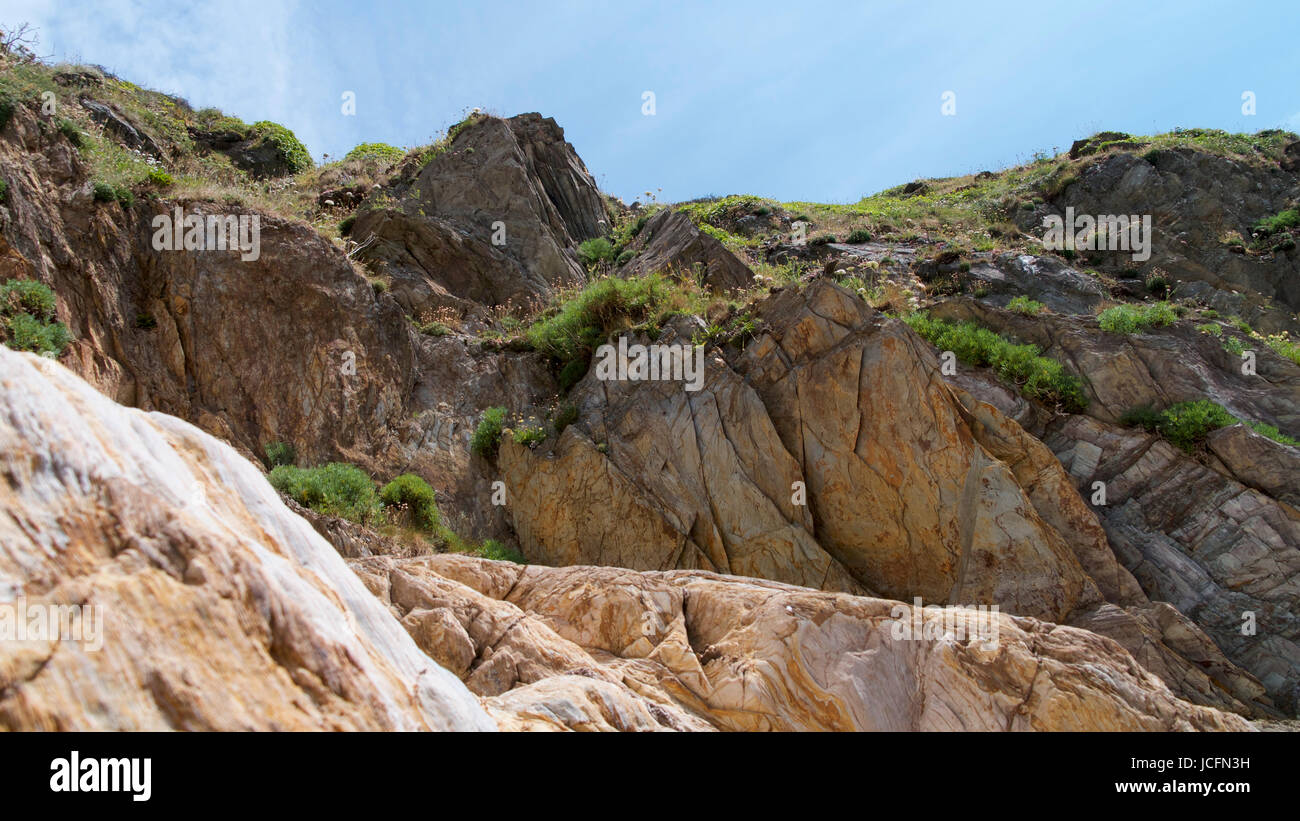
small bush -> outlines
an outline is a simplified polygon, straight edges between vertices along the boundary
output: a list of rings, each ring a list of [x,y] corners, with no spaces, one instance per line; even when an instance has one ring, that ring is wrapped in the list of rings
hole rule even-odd
[[[1198,331],[1211,335],[1217,338],[1221,338],[1223,334],[1222,328],[1219,324],[1212,322],[1208,322],[1197,326]]]
[[[808,240],[808,244],[813,247],[828,245],[836,242],[836,237],[832,234],[822,234],[817,236],[813,237]]]
[[[431,532],[437,529],[441,521],[436,502],[436,493],[422,478],[413,474],[404,474],[397,477],[382,488],[379,497],[381,502],[390,509],[408,509],[415,524],[422,529]]]
[[[1154,410],[1151,406],[1147,405],[1131,409],[1122,414],[1119,420],[1122,425],[1141,427],[1149,431],[1156,432],[1162,419],[1161,412]]]
[[[389,291],[390,287],[389,283],[385,280],[380,278],[374,278],[369,281],[375,296],[379,296]]]
[[[76,147],[80,149],[85,146],[86,140],[85,134],[81,131],[73,121],[65,118],[60,118],[57,122],[57,127],[60,133]]]
[[[506,411],[505,407],[491,407],[484,411],[483,415],[471,439],[471,451],[485,458],[493,458],[497,451],[504,426]]]
[[[1039,314],[1045,309],[1045,305],[1041,303],[1022,295],[1012,299],[1008,305],[1008,309],[1027,316],[1033,316]]]
[[[0,284],[0,317],[5,318],[2,324],[4,344],[12,349],[59,356],[71,341],[71,335],[63,324],[55,321],[56,311],[56,299],[53,291],[41,283],[33,280],[11,280]]]
[[[1146,289],[1152,294],[1162,298],[1168,295],[1169,289],[1168,280],[1164,277],[1159,275],[1155,275],[1146,280]]]
[[[60,355],[72,338],[64,325],[59,322],[44,322],[26,313],[19,313],[7,319],[7,339],[4,344],[13,349],[45,354]]]
[[[417,330],[423,334],[436,337],[441,337],[451,333],[451,328],[447,325],[439,321],[433,320],[417,325]]]
[[[8,184],[5,180],[0,180],[0,204],[8,204]]]
[[[146,181],[151,184],[160,188],[164,188],[172,186],[175,182],[173,177],[166,172],[159,169],[152,169],[147,173]]]
[[[295,174],[312,168],[314,164],[308,151],[291,130],[271,121],[260,121],[253,124],[252,129],[254,135],[259,138],[260,143],[274,146],[290,173]]]
[[[277,441],[266,444],[264,450],[268,466],[272,468],[288,465],[294,465],[296,461],[296,450],[291,444]]]
[[[1120,305],[1104,310],[1098,317],[1098,322],[1103,330],[1114,333],[1137,333],[1153,326],[1167,326],[1176,321],[1177,317],[1172,307],[1166,301],[1149,305]]]
[[[1300,366],[1300,343],[1292,342],[1284,332],[1273,335],[1265,336],[1264,341],[1274,352]]]
[[[8,316],[21,311],[32,315],[36,318],[47,321],[55,319],[56,299],[54,292],[47,286],[35,280],[10,280],[0,285],[0,314]]]
[[[1186,451],[1190,451],[1207,437],[1209,433],[1219,428],[1234,424],[1238,421],[1221,406],[1209,400],[1196,400],[1174,404],[1163,412],[1157,430],[1173,444]]]
[[[607,262],[613,259],[614,250],[609,240],[599,237],[582,242],[578,248],[578,258],[586,268],[591,268],[601,262]]]
[[[340,235],[345,236],[351,235],[350,234],[356,219],[355,215],[352,215],[345,218],[339,222],[338,227]]]
[[[558,384],[562,392],[567,392],[585,376],[589,368],[589,361],[584,358],[578,358],[570,361],[562,367],[557,378]]]
[[[636,256],[636,252],[631,249],[625,249],[616,257],[616,264],[620,266],[624,265],[632,260]]]
[[[16,110],[18,103],[17,99],[10,93],[6,91],[0,91],[0,132],[6,127]]]
[[[1294,209],[1287,209],[1274,216],[1261,219],[1254,225],[1254,231],[1267,236],[1300,227],[1300,210]]]
[[[392,145],[377,142],[360,144],[347,153],[343,158],[344,162],[353,160],[370,161],[376,161],[388,164],[393,164],[401,160],[405,155],[405,151]]]
[[[544,427],[532,420],[531,420],[516,427],[513,433],[513,438],[516,443],[533,448],[547,439],[547,433]]]
[[[866,243],[871,241],[871,236],[870,232],[864,229],[856,229],[851,232],[847,238],[846,242],[850,244],[857,244]]]
[[[105,182],[95,182],[93,185],[93,199],[97,202],[111,202],[116,200],[116,192],[114,186]]]
[[[344,518],[363,524],[379,524],[384,521],[383,510],[379,503],[374,483],[369,476],[354,465],[342,463],[332,463],[322,466],[307,469],[286,465],[275,467],[267,477],[274,488],[304,506],[321,513]]]

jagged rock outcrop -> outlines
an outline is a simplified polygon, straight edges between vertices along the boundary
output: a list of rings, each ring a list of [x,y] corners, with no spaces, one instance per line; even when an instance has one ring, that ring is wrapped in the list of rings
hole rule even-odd
[[[1108,153],[1083,168],[1076,181],[1051,202],[1051,210],[1059,215],[1072,206],[1078,214],[1152,215],[1153,236],[1151,259],[1139,264],[1148,273],[1160,268],[1173,281],[1203,283],[1214,289],[1200,295],[1227,312],[1239,314],[1260,330],[1300,332],[1300,277],[1296,277],[1300,251],[1293,249],[1260,256],[1237,254],[1223,240],[1233,234],[1249,242],[1256,221],[1279,213],[1300,197],[1300,180],[1294,175],[1189,148],[1151,150],[1141,155],[1129,152]],[[1106,251],[1098,262],[1121,269],[1134,265],[1127,253]],[[1034,224],[1023,226],[1032,233],[1042,236],[1041,214],[1034,214]]]
[[[1115,643],[1090,632],[999,614],[996,644],[975,638],[976,611],[952,614],[945,632],[942,610],[926,610],[915,617],[941,639],[913,641],[901,637],[894,624],[914,618],[911,606],[697,571],[645,572],[593,567],[524,567],[450,555],[400,560],[383,557],[353,561],[353,567],[423,646],[482,696],[503,730],[1098,730],[1247,729],[1241,718],[1180,701]],[[956,624],[970,633],[958,639]]]
[[[953,299],[932,308],[933,316],[956,321],[971,320],[1018,340],[1038,345],[1046,355],[1063,362],[1073,374],[1083,375],[1083,389],[1089,400],[1087,414],[1109,422],[1118,421],[1127,411],[1147,405],[1159,409],[1178,402],[1211,398],[1242,419],[1276,425],[1284,430],[1300,430],[1300,366],[1280,356],[1261,342],[1242,343],[1255,352],[1255,375],[1242,374],[1242,359],[1225,350],[1220,338],[1202,333],[1190,321],[1130,334],[1101,331],[1095,318],[1044,313],[1029,317],[969,299]],[[1235,333],[1230,327],[1223,334]]]
[[[0,279],[33,278],[52,286],[59,298],[59,317],[77,338],[62,361],[119,403],[180,416],[256,455],[268,441],[293,441],[303,459],[316,461],[342,457],[365,464],[379,461],[396,440],[395,430],[410,423],[404,404],[414,382],[416,348],[400,307],[388,297],[379,297],[339,251],[307,225],[212,202],[137,201],[129,208],[94,201],[86,165],[67,142],[39,127],[34,116],[20,107],[0,142],[0,169],[9,183],[8,222],[0,239]],[[155,216],[173,218],[177,207],[187,216],[229,214],[259,218],[258,258],[244,260],[239,250],[161,251],[153,247]]]
[[[1162,640],[1170,625],[1111,551],[1104,531],[1053,453],[995,408],[945,384],[931,350],[900,321],[884,318],[838,286],[818,281],[803,292],[789,291],[769,300],[757,312],[767,330],[744,351],[707,357],[702,391],[691,393],[675,382],[600,382],[590,374],[572,395],[582,414],[550,450],[534,451],[506,440],[498,460],[510,501],[506,510],[526,557],[549,564],[611,564],[643,569],[700,568],[818,587],[945,603],[997,604],[1010,612],[1058,622],[1086,619],[1138,651],[1147,644],[1182,695],[1231,709],[1271,711],[1262,687],[1224,658],[1191,622],[1180,621],[1177,629],[1195,637],[1196,653],[1225,672],[1213,679]],[[670,329],[659,344],[685,338],[690,328]],[[1094,617],[1106,603],[1114,606],[1109,618]]]
[[[417,160],[393,184],[371,194],[355,222],[351,235],[366,248],[362,256],[394,279],[393,294],[412,313],[448,306],[469,310],[472,304],[522,306],[549,295],[554,287],[581,282],[586,275],[573,250],[581,242],[608,232],[608,215],[595,182],[552,119],[526,113],[509,119],[475,116],[456,129],[447,146],[420,167]]]
[[[681,277],[695,277],[703,284],[716,291],[742,290],[752,286],[753,272],[717,239],[702,232],[685,214],[669,209],[662,209],[647,221],[630,247],[637,255],[618,271],[621,276],[632,277],[661,272]]]
[[[0,641],[0,727],[7,729],[76,730],[251,730],[255,729],[484,730],[494,726],[462,684],[428,658],[351,573],[329,543],[284,507],[261,473],[228,446],[176,418],[120,407],[54,362],[0,348],[0,468],[7,479],[0,491],[0,600],[8,607],[99,607],[103,617],[83,620],[78,642],[27,633],[27,641]]]

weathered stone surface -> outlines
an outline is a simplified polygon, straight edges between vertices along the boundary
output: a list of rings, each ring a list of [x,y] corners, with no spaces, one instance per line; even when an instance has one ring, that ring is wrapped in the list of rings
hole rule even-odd
[[[527,113],[507,120],[494,117],[477,117],[459,131],[445,151],[391,185],[371,194],[353,226],[352,237],[368,248],[361,256],[395,278],[394,293],[411,312],[475,302],[484,305],[524,304],[548,296],[553,287],[581,282],[585,274],[573,251],[580,242],[607,231],[605,207],[595,183],[553,120]],[[499,230],[503,232],[504,245],[492,241]]]
[[[912,608],[897,603],[695,571],[645,572],[593,567],[528,568],[450,555],[400,560],[378,557],[352,563],[370,587],[414,628],[430,611],[451,614],[469,637],[475,659],[462,675],[471,688],[488,695],[487,706],[503,730],[1093,730],[1250,729],[1240,717],[1181,702],[1114,642],[1086,631],[999,614],[997,643],[949,635],[931,640],[909,640],[896,635],[895,620],[912,621]],[[917,618],[939,634],[940,610],[926,610]],[[960,611],[949,623],[973,629],[975,611]]]
[[[1300,509],[1300,449],[1273,440],[1254,431],[1241,423],[1214,431],[1207,439],[1207,447],[1231,475],[1242,483],[1261,491],[1272,498]]]
[[[424,729],[480,730],[493,728],[476,700],[459,681],[431,661],[363,586],[327,541],[284,507],[262,475],[226,445],[173,417],[121,408],[54,362],[0,348],[0,467],[7,479],[0,491],[0,602],[103,608],[102,649],[89,642],[38,640],[0,642],[0,728],[78,730]]]
[[[666,208],[649,219],[630,247],[637,255],[620,270],[620,276],[631,277],[660,272],[681,277],[696,277],[713,290],[726,291],[745,289],[752,284],[753,272],[717,239],[702,232],[686,215]]]
[[[1070,471],[1081,488],[1100,480],[1106,484],[1107,504],[1097,510],[1117,558],[1130,570],[1151,598],[1170,603],[1207,633],[1230,660],[1257,677],[1277,705],[1293,713],[1300,694],[1300,616],[1295,609],[1300,597],[1300,512],[1191,459],[1158,438],[1081,416],[1070,416],[1053,427],[1044,440],[1070,469],[1076,448],[1084,446],[1102,451],[1094,471]],[[1254,633],[1243,633],[1248,613],[1254,624]]]

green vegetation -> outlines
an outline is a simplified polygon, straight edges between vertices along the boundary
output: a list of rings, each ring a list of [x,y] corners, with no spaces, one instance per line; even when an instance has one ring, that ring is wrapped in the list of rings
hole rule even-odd
[[[1057,405],[1068,411],[1079,412],[1086,408],[1088,402],[1079,379],[1069,374],[1059,362],[1040,356],[1040,348],[1031,344],[1018,344],[972,322],[954,323],[932,318],[922,311],[903,318],[912,328],[942,351],[951,351],[964,363],[977,366],[989,366],[1002,378],[1018,386],[1023,396],[1043,403]]]
[[[492,407],[485,410],[482,417],[471,438],[471,451],[485,458],[493,458],[497,451],[504,426],[506,411],[505,407]]]
[[[1128,304],[1115,306],[1102,311],[1098,316],[1099,325],[1105,331],[1115,333],[1135,333],[1145,331],[1148,327],[1170,325],[1176,321],[1177,316],[1172,306],[1167,301],[1153,304],[1132,305]]]
[[[1208,322],[1197,326],[1198,331],[1211,335],[1217,338],[1221,338],[1223,334],[1222,328],[1218,323],[1212,322]]]
[[[397,477],[383,487],[379,495],[380,502],[388,509],[409,511],[412,521],[420,528],[429,532],[435,532],[442,521],[436,502],[436,493],[423,478],[412,474],[404,474]]]
[[[33,280],[10,280],[0,284],[0,339],[8,348],[59,357],[72,338],[65,325],[56,321],[56,299],[53,291],[43,284]]]
[[[1245,424],[1254,431],[1275,441],[1293,447],[1300,448],[1300,440],[1282,433],[1276,427],[1262,423],[1256,422],[1245,422]]]
[[[1274,335],[1263,336],[1263,340],[1274,352],[1300,366],[1300,343],[1291,341],[1285,333],[1279,333]]]
[[[303,506],[324,514],[341,517],[365,525],[383,524],[385,520],[383,509],[378,500],[374,483],[367,474],[355,466],[344,463],[330,463],[321,467],[301,468],[290,465],[279,465],[268,474],[271,485]]]
[[[86,135],[80,130],[75,122],[66,118],[60,118],[57,122],[57,128],[61,134],[78,149],[85,147],[86,143]]]
[[[520,564],[527,564],[523,555],[516,550],[512,549],[493,539],[487,539],[479,547],[463,551],[470,555],[474,555],[481,558],[502,561],[508,561]]]
[[[116,202],[126,209],[134,205],[134,193],[128,188],[106,182],[99,181],[94,183],[92,188],[94,202]]]
[[[582,242],[577,249],[579,259],[586,268],[590,269],[602,262],[610,262],[615,258],[614,247],[607,238],[599,237]]]
[[[312,168],[314,164],[307,149],[290,130],[281,125],[270,121],[259,121],[252,125],[252,135],[259,138],[259,144],[272,144],[291,173],[295,174]]]
[[[1203,442],[1210,433],[1220,428],[1235,424],[1239,421],[1220,405],[1210,400],[1193,400],[1174,404],[1159,413],[1149,407],[1134,408],[1122,415],[1120,420],[1121,424],[1139,426],[1160,435],[1182,450],[1190,452]]]
[[[566,403],[557,411],[552,421],[557,437],[571,424],[575,423],[579,417],[579,410],[575,404],[571,403]]]
[[[1013,311],[1028,316],[1033,316],[1042,312],[1046,306],[1042,303],[1021,295],[1012,299],[1008,305],[1008,308]]]
[[[547,438],[547,430],[535,420],[531,419],[519,424],[513,431],[513,439],[518,444],[524,445],[533,449]]]
[[[0,204],[8,204],[8,184],[5,180],[0,180]]]
[[[1287,209],[1274,216],[1261,219],[1254,226],[1254,231],[1260,233],[1265,236],[1269,236],[1296,228],[1300,228],[1300,210],[1294,209]]]
[[[294,465],[296,461],[296,450],[291,444],[277,441],[265,444],[264,449],[267,465],[272,468],[288,465]]]
[[[646,330],[652,337],[657,335],[664,322],[673,315],[699,312],[707,299],[698,286],[690,280],[677,281],[658,272],[633,279],[607,277],[594,280],[578,290],[567,289],[559,295],[545,314],[527,329],[526,336],[532,347],[559,362],[575,383],[585,371],[591,355],[616,329]]]
[[[871,233],[865,229],[856,229],[851,231],[846,240],[847,244],[857,244],[866,243],[871,241]]]
[[[393,164],[398,162],[407,154],[403,149],[384,143],[376,142],[374,143],[364,143],[357,146],[345,155],[343,161],[376,161],[380,163]]]

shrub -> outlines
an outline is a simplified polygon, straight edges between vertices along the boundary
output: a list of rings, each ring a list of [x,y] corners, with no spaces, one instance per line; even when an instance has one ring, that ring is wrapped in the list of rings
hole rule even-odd
[[[1287,209],[1274,216],[1261,219],[1254,225],[1254,231],[1266,236],[1300,227],[1300,210],[1294,209]]]
[[[1169,290],[1168,280],[1164,277],[1159,275],[1155,275],[1146,280],[1146,289],[1152,294],[1163,298],[1168,294]]]
[[[1190,451],[1216,429],[1234,424],[1238,421],[1221,406],[1209,400],[1197,400],[1173,404],[1163,412],[1157,429],[1159,433],[1175,445],[1186,451]]]
[[[260,121],[253,124],[252,129],[253,135],[259,138],[260,143],[273,145],[290,173],[294,174],[312,168],[314,164],[307,149],[290,130],[279,124],[269,121]]]
[[[1153,432],[1157,430],[1161,421],[1161,413],[1148,405],[1133,408],[1123,413],[1119,420],[1121,424],[1128,426],[1137,426]]]
[[[76,147],[80,149],[85,145],[86,140],[85,135],[72,120],[61,118],[57,121],[57,127],[60,133]]]
[[[1140,332],[1151,326],[1167,326],[1176,321],[1177,317],[1172,307],[1166,301],[1149,305],[1119,305],[1102,311],[1098,317],[1099,326],[1107,332],[1120,333],[1131,333]]]
[[[614,249],[609,240],[602,237],[598,237],[581,243],[578,248],[578,255],[579,259],[585,267],[590,268],[601,262],[613,260]]]
[[[7,319],[7,340],[5,344],[12,349],[44,354],[60,355],[71,340],[71,336],[64,325],[59,322],[44,322],[26,313],[19,313]]]
[[[388,508],[408,509],[415,524],[422,529],[431,532],[437,529],[440,523],[440,514],[437,507],[435,491],[420,477],[413,474],[403,474],[394,479],[382,488],[379,495],[380,501]]]
[[[919,334],[940,349],[952,351],[959,360],[971,365],[991,367],[1000,377],[1017,385],[1026,397],[1045,403],[1058,405],[1069,411],[1082,411],[1088,404],[1081,381],[1068,373],[1059,362],[1040,356],[1038,347],[1030,344],[1016,344],[972,322],[951,323],[917,312],[904,320]]]
[[[344,155],[343,161],[359,160],[364,161],[374,160],[383,163],[392,164],[401,160],[405,155],[405,151],[389,144],[377,142],[360,144]]]
[[[1200,332],[1208,334],[1218,338],[1222,337],[1223,332],[1222,328],[1219,324],[1212,322],[1208,322],[1197,326],[1197,328]]]
[[[1041,303],[1022,295],[1012,299],[1008,305],[1008,309],[1027,316],[1031,316],[1039,314],[1045,309],[1045,305]]]
[[[570,361],[562,367],[557,378],[558,385],[562,391],[567,392],[585,376],[589,367],[589,361],[584,358],[578,358]]]
[[[166,172],[159,169],[151,169],[148,173],[146,178],[147,182],[158,187],[163,188],[168,187],[174,184],[174,178]]]
[[[1300,343],[1290,341],[1285,332],[1263,337],[1265,342],[1278,355],[1300,366]]]
[[[0,204],[8,204],[8,184],[5,180],[0,180]]]
[[[484,411],[483,415],[471,439],[471,451],[485,458],[491,458],[496,454],[504,426],[506,411],[505,407],[491,407]]]
[[[808,244],[811,246],[822,246],[831,244],[836,242],[836,237],[832,234],[823,234],[813,237],[808,240]]]
[[[342,463],[331,463],[323,466],[303,469],[288,464],[275,467],[267,477],[274,488],[304,506],[321,513],[344,518],[363,524],[383,523],[383,512],[375,492],[375,485],[368,475],[354,465]]]
[[[417,329],[420,333],[436,337],[444,336],[451,333],[451,328],[447,325],[439,321],[432,320],[418,325]]]
[[[374,278],[369,281],[375,296],[377,297],[389,291],[390,287],[389,283],[385,280],[380,278]]]
[[[0,93],[0,132],[5,128],[16,110],[18,103],[17,99],[10,93],[6,91]]]
[[[56,307],[55,294],[50,288],[35,280],[10,280],[0,285],[0,313],[7,316],[20,311],[30,314],[39,319],[48,321],[54,319]]]
[[[518,444],[525,445],[531,449],[535,447],[546,439],[547,433],[544,427],[531,420],[526,423],[522,423],[514,430],[513,435],[514,441]]]
[[[356,215],[352,215],[345,218],[339,222],[338,227],[340,235],[347,236],[350,234],[356,219]]]
[[[616,257],[616,264],[621,266],[629,262],[636,256],[636,252],[631,249],[625,249]]]
[[[870,232],[864,229],[854,229],[849,235],[846,242],[850,244],[858,244],[870,242],[871,238]]]
[[[116,198],[116,192],[114,186],[105,182],[95,182],[93,185],[93,199],[97,202],[113,202]]]
[[[287,465],[293,465],[296,461],[296,451],[291,444],[277,441],[266,444],[264,450],[268,466],[272,468]]]

